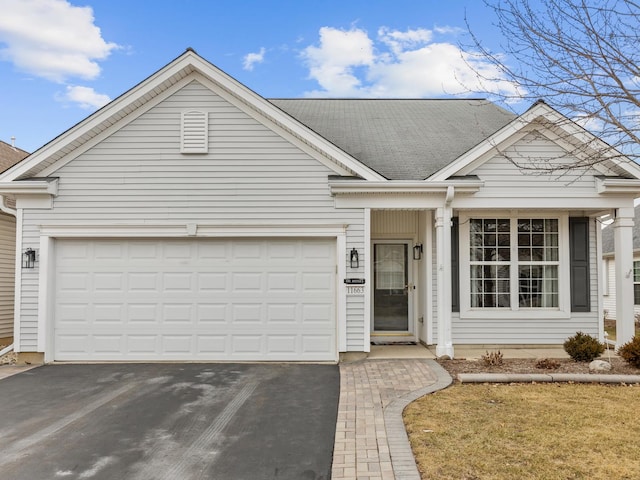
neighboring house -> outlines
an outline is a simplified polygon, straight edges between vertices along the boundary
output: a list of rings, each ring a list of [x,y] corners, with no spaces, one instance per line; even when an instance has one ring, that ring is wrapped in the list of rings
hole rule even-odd
[[[579,142],[584,152],[596,139],[540,101],[517,117],[484,100],[266,100],[189,50],[161,70],[57,138],[0,177],[0,191],[17,201],[20,250],[36,250],[35,266],[18,271],[16,350],[52,361],[125,360],[337,361],[341,352],[367,352],[373,342],[416,341],[435,345],[438,355],[454,355],[454,344],[559,344],[579,330],[602,337],[598,216],[617,211],[619,242],[631,244],[633,199],[640,186],[640,167],[615,155],[592,167],[560,177],[525,173],[509,160],[543,159],[548,163],[569,161],[567,150]],[[618,311],[632,308],[633,298],[618,297]],[[623,279],[624,251],[616,274]]]
[[[16,212],[12,201],[7,201],[0,195],[0,345],[8,345],[13,341],[15,281],[16,263],[16,243]],[[5,171],[26,157],[29,153],[0,140],[0,172]]]
[[[613,225],[607,225],[602,231],[603,270],[605,273],[603,281],[603,305],[605,318],[610,319],[616,319],[616,289],[615,266],[614,230]],[[634,302],[634,315],[640,315],[640,206],[636,206],[635,210],[632,245],[633,253],[633,266],[626,271],[633,277]]]

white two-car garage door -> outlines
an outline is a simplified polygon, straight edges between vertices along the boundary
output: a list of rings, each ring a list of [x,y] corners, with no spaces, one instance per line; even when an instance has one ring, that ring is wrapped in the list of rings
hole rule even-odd
[[[114,240],[59,239],[55,243],[54,360],[95,360],[138,361],[143,360],[336,361],[335,266],[335,240],[315,239]]]

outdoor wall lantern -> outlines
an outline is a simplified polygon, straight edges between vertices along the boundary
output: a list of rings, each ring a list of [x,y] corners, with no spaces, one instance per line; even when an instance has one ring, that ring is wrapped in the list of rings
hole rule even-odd
[[[359,267],[359,256],[358,251],[354,248],[353,247],[350,253],[350,267],[354,269],[360,268]]]
[[[415,244],[413,248],[413,259],[416,260],[420,260],[422,257],[423,249],[423,245],[421,244]]]
[[[36,252],[35,250],[31,248],[27,248],[23,253],[22,264],[23,268],[27,268],[30,269],[35,268],[36,256]]]

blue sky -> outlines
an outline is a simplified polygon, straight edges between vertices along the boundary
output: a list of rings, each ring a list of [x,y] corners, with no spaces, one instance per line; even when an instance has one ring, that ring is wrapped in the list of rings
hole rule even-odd
[[[10,143],[13,135],[19,148],[34,151],[179,56],[188,47],[266,98],[329,97],[436,97],[452,95],[471,95],[468,90],[478,90],[477,80],[462,59],[458,45],[469,42],[465,22],[467,17],[476,35],[496,52],[500,51],[500,35],[493,25],[493,12],[479,0],[315,0],[152,0],[0,0],[0,140]],[[490,90],[512,92],[515,87],[507,82],[496,81],[486,85]],[[478,68],[490,68],[479,62]]]

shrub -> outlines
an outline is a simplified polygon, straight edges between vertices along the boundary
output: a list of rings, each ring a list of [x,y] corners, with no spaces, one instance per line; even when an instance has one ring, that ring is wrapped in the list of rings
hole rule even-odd
[[[486,354],[482,355],[482,360],[486,366],[495,366],[502,365],[503,361],[503,355],[499,350],[495,352],[486,352]]]
[[[565,351],[573,360],[578,361],[589,362],[600,356],[605,351],[605,346],[595,338],[587,334],[578,331],[574,336],[570,337],[565,341],[563,346]]]
[[[560,362],[556,360],[552,359],[545,358],[537,360],[536,364],[536,368],[540,369],[553,370],[554,370],[560,367]]]
[[[618,355],[631,365],[637,368],[640,368],[640,336],[636,335],[627,343],[621,346],[618,350]]]

